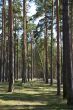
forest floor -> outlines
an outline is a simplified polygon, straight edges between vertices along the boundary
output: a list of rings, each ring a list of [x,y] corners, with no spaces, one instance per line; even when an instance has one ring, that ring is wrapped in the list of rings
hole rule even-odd
[[[56,85],[53,85],[52,87],[47,84],[43,84],[45,83],[43,81],[35,80],[33,81],[29,83],[29,82],[22,85],[21,86],[21,82],[20,81],[16,81],[14,91],[13,93],[9,93],[7,92],[8,86],[6,83],[0,83],[0,110],[19,110],[17,109],[22,110],[20,109],[27,110],[73,110],[73,108],[71,106],[67,106],[67,102],[68,101],[64,100],[63,101],[62,94],[58,97],[56,94]]]

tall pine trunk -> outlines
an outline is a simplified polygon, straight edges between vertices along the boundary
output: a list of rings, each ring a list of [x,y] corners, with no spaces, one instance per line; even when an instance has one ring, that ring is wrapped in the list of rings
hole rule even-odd
[[[8,0],[9,6],[9,85],[8,92],[12,92],[13,91],[14,77],[14,64],[13,57],[14,59],[13,52],[14,54],[13,45],[13,15],[12,4],[12,0]]]
[[[27,73],[28,83],[30,79],[29,72],[29,41],[27,41],[27,51],[28,63],[28,75]]]
[[[5,39],[5,0],[3,0],[3,4],[2,13],[2,80],[4,83],[5,77],[5,68],[6,64],[5,59],[6,58],[5,53],[6,52],[5,49],[5,42],[6,44]]]
[[[45,83],[48,83],[48,41],[47,43],[48,34],[47,21],[47,16],[45,11],[45,46],[44,44],[45,52]]]
[[[60,95],[60,61],[59,48],[60,44],[59,43],[59,8],[58,3],[59,5],[59,0],[57,0],[56,3],[56,15],[57,27],[57,95]]]
[[[19,65],[19,53],[18,49],[19,41],[17,36],[17,56],[16,54],[17,60],[17,66],[16,77],[18,81],[19,75],[19,67],[18,69]]]
[[[65,55],[66,59],[66,68],[65,66],[66,71],[65,69],[66,73],[63,72],[63,78],[65,74],[66,78],[66,82],[63,83],[65,88],[65,85],[67,87],[64,89],[66,89],[66,96],[65,96],[67,99],[67,103],[72,105],[73,103],[73,73],[72,69],[73,71],[72,66],[72,41],[71,43],[72,38],[71,34],[69,33],[71,33],[70,24],[71,21],[69,21],[70,19],[71,14],[70,16],[69,13],[70,15],[69,10],[70,12],[69,7],[70,3],[69,5],[69,0],[64,0],[63,3],[63,36],[64,40],[63,38],[65,44],[65,48],[63,46],[64,51],[65,49],[66,54],[65,53],[66,57]],[[64,95],[65,93],[65,92],[64,90]],[[64,54],[63,55],[64,57]],[[64,64],[63,65],[64,67]]]
[[[23,0],[23,42],[22,55],[22,60],[23,64],[22,71],[22,83],[25,83],[26,81],[27,67],[27,57],[26,59],[27,55],[27,43],[26,30],[26,0]]]
[[[15,25],[15,29],[14,38],[14,79],[16,79],[16,15],[15,18],[15,23],[14,21]]]
[[[50,67],[51,65],[50,71],[51,69],[50,73],[51,71],[50,76],[51,74],[50,81],[50,85],[54,84],[53,83],[53,69],[52,71],[53,67],[53,59],[52,61],[53,53],[53,0],[52,1],[52,17],[51,30],[51,62]]]
[[[31,81],[33,77],[33,30],[31,33]]]
[[[66,60],[67,56],[67,50],[66,52],[67,48],[67,41],[66,43],[67,30],[68,30],[67,27],[68,24],[66,23],[69,21],[65,21],[69,19],[66,19],[68,8],[67,10],[68,7],[66,1],[66,0],[63,0],[63,98],[66,98],[67,96],[67,58]],[[67,1],[67,2],[68,2],[69,1]],[[65,14],[66,14],[66,15],[65,16]]]

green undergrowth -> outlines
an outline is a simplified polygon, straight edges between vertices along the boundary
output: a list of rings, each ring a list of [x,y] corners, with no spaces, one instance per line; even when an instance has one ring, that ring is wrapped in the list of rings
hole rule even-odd
[[[22,110],[20,109],[27,110],[73,110],[72,106],[67,106],[66,102],[67,103],[66,99],[65,101],[64,99],[63,101],[62,94],[59,96],[56,95],[56,85],[53,85],[52,87],[47,84],[44,84],[44,82],[39,80],[33,80],[33,81],[25,83],[26,84],[21,84],[21,81],[16,81],[14,87],[14,91],[13,93],[9,93],[7,92],[8,86],[8,84],[6,83],[0,83],[0,110],[15,110],[17,109]]]

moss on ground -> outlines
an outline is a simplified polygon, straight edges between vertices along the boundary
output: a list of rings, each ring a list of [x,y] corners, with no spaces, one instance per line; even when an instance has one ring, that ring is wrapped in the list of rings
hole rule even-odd
[[[0,83],[0,110],[15,110],[17,109],[22,110],[20,109],[27,110],[71,110],[71,109],[73,110],[73,107],[71,106],[67,106],[66,102],[67,104],[67,101],[65,100],[63,100],[62,95],[61,93],[61,96],[57,96],[56,93],[56,85],[53,85],[52,87],[47,84],[43,84],[45,83],[43,81],[35,80],[34,81],[26,83],[22,85],[21,82],[22,81],[16,81],[15,86],[14,92],[12,93],[8,93],[7,90],[8,87],[6,83]]]

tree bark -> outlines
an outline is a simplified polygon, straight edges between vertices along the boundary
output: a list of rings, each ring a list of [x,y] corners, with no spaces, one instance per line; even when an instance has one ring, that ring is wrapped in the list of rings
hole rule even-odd
[[[13,37],[13,17],[12,4],[12,0],[8,0],[9,6],[9,85],[8,92],[12,92],[13,91],[14,79],[14,59],[13,61],[14,55],[13,57],[14,53],[14,52],[13,48],[14,50],[13,45],[13,40],[14,42]]]
[[[22,83],[25,83],[26,81],[27,67],[27,39],[26,35],[27,37],[26,32],[26,0],[23,0],[23,43],[22,56],[23,67],[22,68]]]
[[[66,95],[67,99],[67,103],[71,105],[73,104],[73,73],[72,69],[73,71],[72,64],[72,41],[71,43],[72,38],[71,34],[69,33],[71,33],[70,24],[70,17],[69,13],[70,15],[69,10],[70,12],[69,7],[70,3],[69,5],[69,0],[64,0],[63,3],[63,37],[65,42],[66,40],[65,44],[66,48],[64,48],[64,49],[66,53],[66,74],[64,73],[62,73],[66,75],[66,83],[65,81],[66,85],[66,92],[67,90]],[[64,67],[64,64],[63,65]]]
[[[58,6],[59,8],[58,4],[59,4],[58,0],[56,2],[56,12],[57,16],[56,14],[57,19],[56,17],[57,27],[57,95],[60,95],[60,59],[59,56],[60,58],[59,51],[59,45],[60,47],[59,42],[59,11]]]
[[[48,83],[48,47],[47,40],[48,36],[47,23],[47,16],[45,11],[45,48],[44,46],[45,50],[45,83]]]
[[[51,73],[50,81],[50,85],[53,85],[53,70],[52,72],[53,66],[53,60],[52,59],[53,53],[52,48],[53,50],[53,0],[52,1],[52,17],[51,30],[51,65],[50,63],[51,67],[51,71],[50,75]]]

